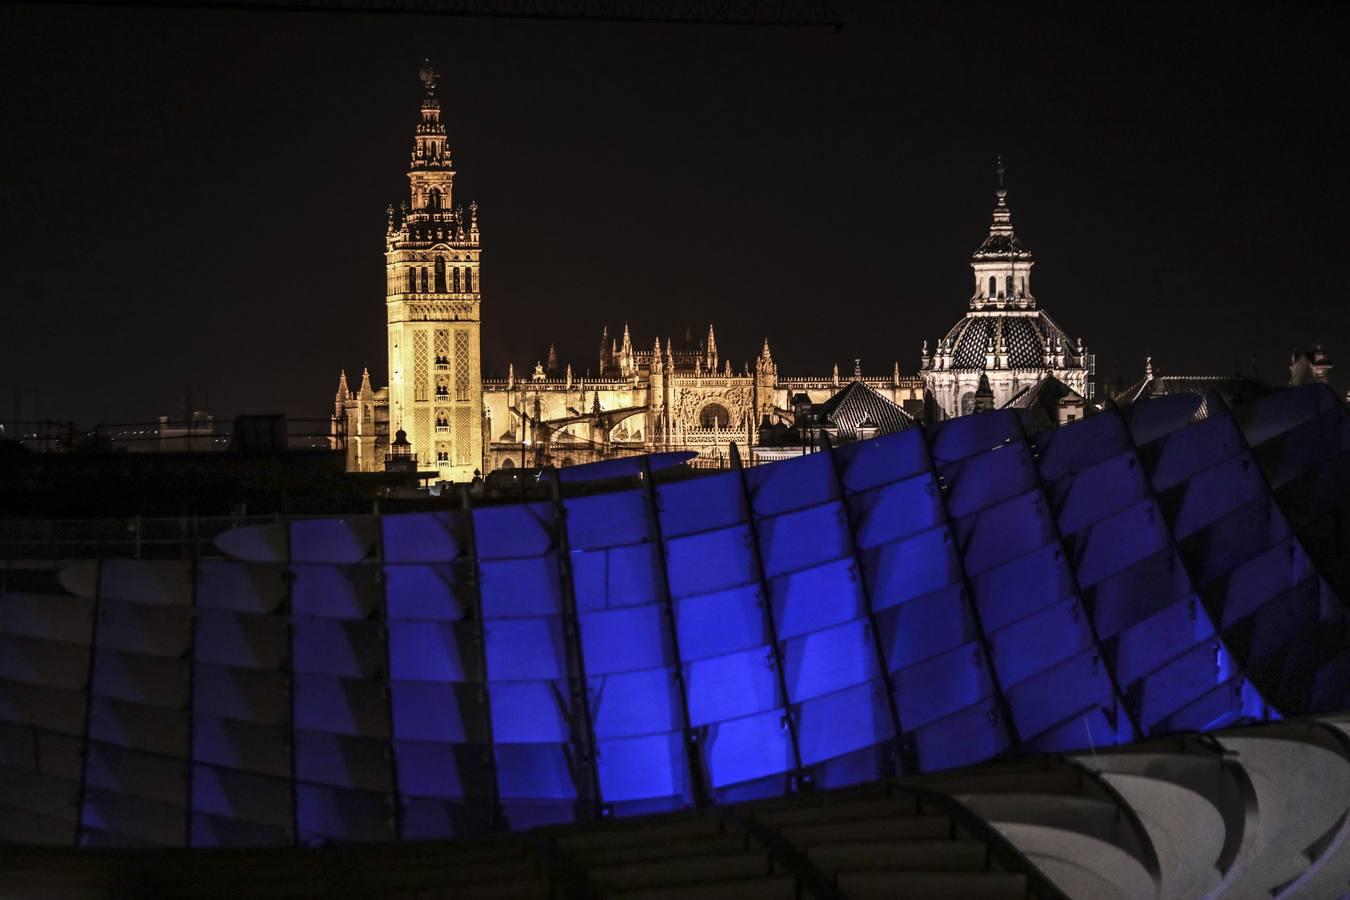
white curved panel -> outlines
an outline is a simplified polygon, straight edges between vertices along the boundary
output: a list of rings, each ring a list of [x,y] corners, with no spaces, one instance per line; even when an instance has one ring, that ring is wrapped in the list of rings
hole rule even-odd
[[[1102,775],[1139,816],[1157,853],[1161,871],[1160,900],[1185,900],[1203,895],[1218,886],[1220,878],[1216,865],[1224,844],[1225,832],[1223,818],[1217,809],[1198,793],[1158,778],[1106,772]]]
[[[1064,892],[1076,900],[1141,900],[1158,896],[1158,887],[1145,868],[1129,854],[1112,844],[1077,832],[1032,824],[993,822],[994,826],[1001,832]]]
[[[1238,753],[1256,791],[1259,813],[1255,838],[1226,878],[1218,895],[1228,899],[1267,897],[1276,888],[1299,877],[1311,866],[1304,851],[1342,816],[1350,805],[1350,767],[1345,758],[1311,743],[1259,736],[1223,734],[1221,742],[1225,748]]]

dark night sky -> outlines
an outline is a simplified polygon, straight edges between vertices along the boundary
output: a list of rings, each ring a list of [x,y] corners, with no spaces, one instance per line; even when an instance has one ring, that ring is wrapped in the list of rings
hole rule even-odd
[[[1291,349],[1318,340],[1350,371],[1350,17],[1332,5],[1156,10],[1132,4],[840,5],[844,31],[60,7],[0,6],[0,150],[4,162],[0,416],[10,418],[15,387],[45,415],[90,424],[180,412],[186,388],[218,414],[282,410],[296,416],[327,415],[340,365],[385,379],[383,209],[404,197],[422,56],[438,62],[460,199],[480,201],[485,251],[484,352],[488,373],[534,364],[552,340],[580,372],[594,367],[600,328],[630,322],[640,344],[715,320],[722,352],[740,365],[768,335],[784,374],[825,373],[860,356],[869,372],[916,371],[921,341],[938,339],[964,312],[971,285],[967,259],[988,228],[996,153],[1006,157],[1015,227],[1038,258],[1034,293],[1062,326],[1098,352],[1099,372],[1138,378],[1147,352],[1164,372],[1226,374],[1240,366],[1277,379]]]

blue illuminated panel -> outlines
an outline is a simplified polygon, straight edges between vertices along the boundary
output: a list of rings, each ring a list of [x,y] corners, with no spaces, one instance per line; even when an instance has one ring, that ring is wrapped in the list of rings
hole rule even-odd
[[[1217,397],[1168,396],[1028,437],[1013,411],[975,415],[759,467],[558,501],[447,512],[300,520],[243,527],[220,536],[225,558],[190,561],[84,560],[61,570],[65,594],[0,593],[0,839],[83,845],[230,846],[459,837],[509,828],[681,809],[976,763],[1002,754],[1113,745],[1155,734],[1346,706],[1350,653],[1341,638],[1350,502],[1350,424],[1343,404],[1321,387],[1287,390],[1230,412]]]

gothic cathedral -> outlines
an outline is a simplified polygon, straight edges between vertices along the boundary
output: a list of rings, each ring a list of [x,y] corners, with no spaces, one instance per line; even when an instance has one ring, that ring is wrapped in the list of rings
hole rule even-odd
[[[411,463],[423,476],[461,483],[498,468],[578,464],[615,456],[664,450],[693,451],[698,465],[722,467],[734,441],[750,465],[810,451],[818,442],[859,440],[928,422],[995,408],[1022,409],[1032,427],[1047,427],[1093,413],[1093,356],[1040,309],[1030,289],[1031,254],[1013,232],[1001,165],[992,227],[971,261],[976,284],[967,315],[930,351],[925,343],[920,372],[902,377],[897,363],[887,372],[865,375],[857,359],[850,375],[780,375],[766,339],[757,356],[738,367],[720,353],[712,325],[705,339],[634,344],[626,324],[619,339],[603,333],[595,373],[561,365],[553,349],[522,378],[509,365],[505,377],[483,378],[480,351],[481,300],[480,235],[476,204],[456,206],[453,191],[454,172],[436,89],[437,75],[428,62],[419,72],[424,91],[411,159],[408,201],[388,210],[386,233],[388,387],[375,389],[366,370],[355,392],[340,374],[333,419],[334,446],[345,448],[348,471],[373,472],[385,469],[393,438],[403,431]]]

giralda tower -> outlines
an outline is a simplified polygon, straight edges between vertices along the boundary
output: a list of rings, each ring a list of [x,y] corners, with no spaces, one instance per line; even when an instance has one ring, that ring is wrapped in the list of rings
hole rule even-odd
[[[437,469],[442,478],[467,482],[482,465],[482,401],[480,347],[481,301],[480,237],[476,203],[470,203],[467,211],[454,203],[452,162],[436,89],[438,77],[428,61],[419,72],[425,90],[409,169],[410,196],[398,213],[391,207],[388,212],[386,246],[390,427],[404,430],[418,459],[418,470]]]

